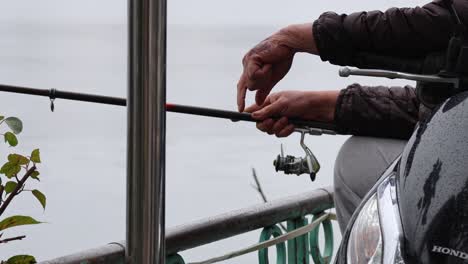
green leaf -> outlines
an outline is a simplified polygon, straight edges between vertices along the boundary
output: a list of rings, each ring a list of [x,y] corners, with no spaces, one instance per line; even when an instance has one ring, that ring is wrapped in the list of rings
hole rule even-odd
[[[38,224],[42,223],[36,220],[31,217],[27,216],[15,215],[17,216],[13,216],[3,219],[5,220],[0,221],[0,231],[13,227],[17,226]]]
[[[7,156],[9,157],[8,158],[9,162],[19,165],[25,165],[29,163],[29,159],[28,158],[18,154],[11,154]]]
[[[36,259],[32,256],[28,255],[19,255],[9,258],[6,262],[6,264],[33,264],[37,263]]]
[[[0,172],[1,173],[6,175],[8,177],[6,178],[11,178],[21,171],[21,169],[20,165],[11,162],[7,162],[1,167]]]
[[[16,136],[14,136],[16,135],[10,132],[6,132],[4,135],[5,142],[8,142],[9,145],[14,147],[18,145],[18,141]]]
[[[44,209],[45,209],[46,205],[46,197],[43,193],[36,189],[32,191],[32,193],[37,199],[41,204]]]
[[[6,162],[0,169],[0,173],[5,174],[6,172],[7,171],[8,171],[10,166],[13,165],[15,165],[10,163],[11,162]]]
[[[0,116],[0,121],[4,119],[4,116]]]
[[[21,133],[23,129],[23,125],[21,120],[15,117],[9,117],[5,119],[5,122],[9,127],[12,131],[13,133],[17,134]]]
[[[36,171],[32,172],[32,173],[30,177],[36,180],[40,181],[39,177],[38,176],[40,175],[39,171]]]
[[[14,190],[17,186],[17,183],[13,181],[8,181],[5,185],[5,189],[4,189],[7,194],[8,194],[14,191]]]
[[[41,161],[40,157],[40,153],[39,149],[36,149],[32,151],[31,156],[31,161],[35,163],[40,163]]]

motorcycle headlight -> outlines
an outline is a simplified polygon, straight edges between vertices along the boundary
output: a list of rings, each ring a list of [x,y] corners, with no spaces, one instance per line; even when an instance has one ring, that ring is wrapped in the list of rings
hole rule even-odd
[[[405,264],[401,252],[401,243],[403,236],[396,191],[396,176],[395,169],[398,159],[386,171],[378,182],[364,200],[364,202],[352,218],[351,223],[347,230],[343,236],[343,240],[335,262],[339,264]]]
[[[355,221],[349,237],[347,248],[347,264],[359,264],[363,263],[367,264],[382,263],[382,237],[380,228],[380,224],[377,200],[377,194],[375,194],[366,202]]]

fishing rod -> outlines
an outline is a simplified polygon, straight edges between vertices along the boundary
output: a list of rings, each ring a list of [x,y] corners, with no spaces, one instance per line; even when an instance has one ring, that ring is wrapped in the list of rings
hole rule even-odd
[[[315,135],[320,135],[325,134],[336,135],[336,129],[335,125],[321,122],[311,121],[291,118],[288,122],[296,126],[295,132],[301,133],[301,139],[300,144],[305,153],[305,157],[295,157],[290,155],[284,156],[283,149],[281,145],[281,154],[275,159],[274,164],[276,171],[282,171],[286,174],[294,174],[298,175],[305,174],[309,174],[312,181],[314,180],[316,174],[320,168],[320,164],[314,155],[304,143],[304,138],[306,134]],[[126,99],[122,98],[91,94],[62,91],[55,89],[42,89],[0,84],[0,92],[6,92],[48,97],[51,102],[51,112],[55,107],[54,103],[55,99],[62,99],[87,102],[121,106],[126,106]],[[232,111],[208,108],[194,106],[166,103],[166,111],[170,112],[217,118],[228,119],[235,122],[239,121],[258,122],[258,120],[254,119],[250,113],[243,112],[243,113]]]
[[[51,101],[51,109],[53,112],[55,107],[54,102],[55,99],[62,99],[87,102],[121,106],[126,106],[126,98],[113,97],[93,94],[91,94],[63,91],[55,89],[42,89],[25,87],[0,84],[0,91],[5,92],[16,93],[48,97]],[[259,122],[252,117],[250,113],[243,113],[232,111],[201,107],[185,105],[166,103],[166,111],[170,112],[194,115],[218,118],[227,119],[234,121],[238,121]],[[297,119],[291,118],[288,122],[298,127],[320,129],[325,133],[329,134],[337,129],[333,124]]]

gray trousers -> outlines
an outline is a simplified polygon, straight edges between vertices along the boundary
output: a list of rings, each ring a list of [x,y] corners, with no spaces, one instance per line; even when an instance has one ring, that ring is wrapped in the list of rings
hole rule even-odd
[[[375,183],[381,174],[402,151],[407,142],[402,140],[353,136],[348,139],[341,148],[337,157],[334,170],[335,207],[341,231],[343,233],[353,213],[365,195]]]

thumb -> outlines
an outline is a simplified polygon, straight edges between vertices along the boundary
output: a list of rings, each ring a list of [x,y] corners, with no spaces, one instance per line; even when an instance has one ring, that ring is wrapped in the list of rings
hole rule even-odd
[[[244,111],[244,112],[251,113],[252,113],[262,108],[262,107],[256,104],[254,104],[250,106],[245,108]]]
[[[263,104],[260,105],[254,104],[246,108],[245,108],[244,112],[251,113],[255,112],[271,104],[271,100],[272,100],[271,96],[269,97],[268,97],[264,100]]]

